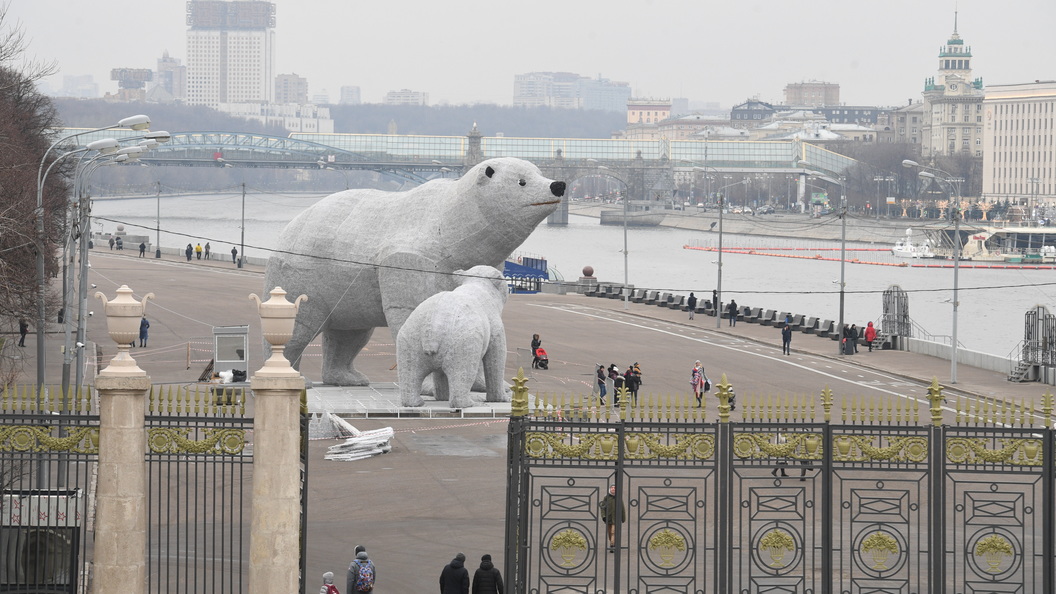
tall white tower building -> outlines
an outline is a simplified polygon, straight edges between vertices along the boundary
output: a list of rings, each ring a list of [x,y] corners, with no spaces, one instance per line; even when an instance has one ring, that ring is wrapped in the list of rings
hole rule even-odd
[[[227,2],[219,0],[189,0],[187,4],[187,73],[186,92],[188,104],[215,107],[223,103],[272,102],[274,90],[275,3],[256,0],[242,0]]]
[[[971,47],[965,45],[957,30],[957,17],[955,12],[954,30],[947,42],[939,51],[937,76],[926,80],[923,94],[922,157],[947,156],[965,154],[974,157],[982,157],[982,121],[983,83],[981,78],[972,79],[971,61],[972,57]]]

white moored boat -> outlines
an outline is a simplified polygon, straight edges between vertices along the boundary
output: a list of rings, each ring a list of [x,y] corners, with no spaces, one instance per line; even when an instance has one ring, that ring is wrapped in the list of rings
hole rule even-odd
[[[935,256],[931,249],[929,240],[925,239],[920,244],[914,244],[912,240],[912,229],[906,229],[906,239],[898,240],[891,249],[891,253],[896,257],[909,258],[934,258]]]

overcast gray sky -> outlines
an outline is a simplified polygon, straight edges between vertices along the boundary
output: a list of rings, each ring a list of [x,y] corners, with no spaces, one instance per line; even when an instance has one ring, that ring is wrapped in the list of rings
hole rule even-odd
[[[1056,79],[1056,0],[816,0],[793,2],[770,0],[536,0],[529,2],[462,0],[276,0],[276,73],[294,73],[308,78],[310,94],[326,90],[335,103],[342,85],[359,85],[364,102],[379,102],[387,91],[405,88],[429,93],[430,104],[487,102],[511,104],[514,74],[535,71],[566,71],[631,83],[634,96],[656,98],[685,97],[693,101],[719,101],[725,108],[754,95],[765,101],[782,102],[785,84],[815,79],[841,84],[841,100],[848,104],[897,105],[920,97],[924,78],[935,74],[939,49],[952,31],[955,5],[959,8],[959,34],[973,50],[973,74],[991,85]],[[108,74],[113,67],[153,68],[163,51],[186,62],[185,0],[151,0],[136,2],[61,0],[9,0],[8,25],[20,23],[27,35],[32,56],[57,62],[60,72],[48,82],[58,89],[64,75],[93,74],[102,94],[118,89]]]

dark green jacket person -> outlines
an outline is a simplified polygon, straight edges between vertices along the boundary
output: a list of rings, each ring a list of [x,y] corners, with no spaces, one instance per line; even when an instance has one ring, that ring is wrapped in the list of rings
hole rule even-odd
[[[606,523],[609,545],[608,550],[612,553],[615,549],[615,536],[616,512],[618,506],[620,517],[620,523],[626,523],[626,511],[622,502],[618,502],[616,496],[616,485],[611,485],[608,493],[600,503],[602,511],[602,519]]]

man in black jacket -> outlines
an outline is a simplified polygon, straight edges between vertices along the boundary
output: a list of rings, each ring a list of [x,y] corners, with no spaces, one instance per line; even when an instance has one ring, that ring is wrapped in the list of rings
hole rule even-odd
[[[504,594],[504,587],[500,571],[493,565],[491,555],[486,554],[482,556],[480,567],[475,571],[472,582],[472,589],[471,594]]]
[[[465,569],[464,564],[466,558],[464,554],[459,552],[451,562],[445,566],[439,579],[440,590],[441,594],[469,594],[470,581],[468,571]]]

